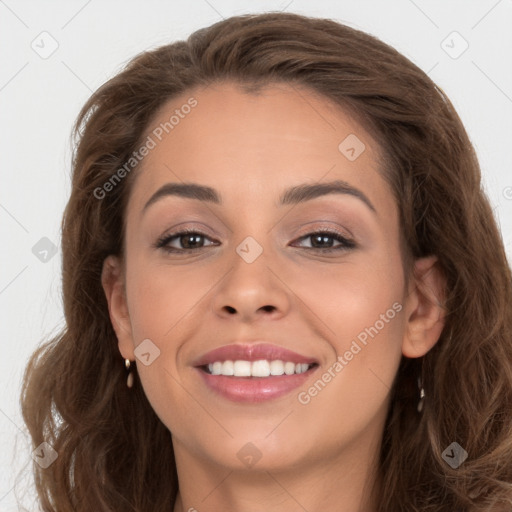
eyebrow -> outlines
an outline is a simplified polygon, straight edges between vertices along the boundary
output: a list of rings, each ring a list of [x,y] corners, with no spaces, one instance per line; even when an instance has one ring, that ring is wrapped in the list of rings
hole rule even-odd
[[[340,180],[336,180],[331,182],[310,184],[303,184],[292,187],[283,192],[279,199],[278,206],[302,203],[319,197],[331,194],[345,194],[350,195],[359,199],[367,205],[376,214],[376,210],[373,204],[363,192],[344,181]],[[170,196],[175,196],[185,198],[189,198],[220,205],[222,204],[222,199],[219,193],[211,187],[194,183],[167,183],[157,190],[146,203],[142,210],[142,214],[153,204],[165,197]]]

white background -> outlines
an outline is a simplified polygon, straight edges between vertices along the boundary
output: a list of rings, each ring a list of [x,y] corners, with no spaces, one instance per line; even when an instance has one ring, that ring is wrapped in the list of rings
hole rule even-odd
[[[62,326],[60,247],[60,222],[70,189],[71,126],[80,108],[93,91],[122,68],[130,58],[141,51],[187,37],[193,31],[235,14],[284,10],[312,16],[332,18],[375,35],[396,48],[429,74],[451,99],[464,123],[480,159],[485,187],[500,224],[509,259],[512,254],[512,10],[512,0],[396,0],[384,2],[367,0],[265,1],[191,0],[187,2],[155,1],[30,1],[0,0],[0,134],[0,233],[5,253],[0,270],[0,348],[0,512],[23,510],[16,502],[13,486],[17,475],[20,482],[16,492],[29,511],[36,510],[30,494],[31,449],[19,410],[20,382],[27,358],[42,340],[48,338]],[[57,50],[47,59],[41,58],[30,46],[44,30],[59,43]],[[450,57],[440,44],[455,30],[469,43],[468,49],[456,59]],[[48,237],[58,248],[56,255],[44,264],[32,252],[32,247],[43,237]],[[463,41],[453,37],[447,42],[457,50]]]

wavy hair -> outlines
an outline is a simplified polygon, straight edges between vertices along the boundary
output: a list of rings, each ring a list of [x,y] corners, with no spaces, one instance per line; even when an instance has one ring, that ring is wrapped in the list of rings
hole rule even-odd
[[[124,218],[127,199],[136,169],[101,200],[93,193],[129,160],[158,109],[166,102],[197,87],[229,81],[253,93],[268,84],[280,82],[303,87],[335,103],[352,114],[376,138],[384,155],[381,172],[391,186],[398,206],[405,251],[410,259],[436,254],[446,279],[446,324],[437,344],[421,359],[402,358],[395,380],[377,465],[382,484],[378,499],[378,512],[485,512],[512,503],[512,277],[499,230],[481,183],[481,172],[472,144],[451,102],[424,72],[396,50],[372,36],[329,19],[313,18],[287,12],[235,16],[193,33],[186,41],[179,41],[136,55],[120,72],[94,92],[77,117],[73,133],[76,143],[72,160],[72,188],[62,221],[62,280],[65,327],[57,336],[40,344],[26,364],[21,397],[22,414],[35,447],[46,440],[58,453],[57,459],[45,470],[34,463],[34,481],[42,510],[56,512],[161,512],[170,510],[176,499],[178,484],[171,434],[149,404],[136,375],[133,389],[126,388],[126,375],[101,283],[102,263],[109,254],[123,255]],[[469,454],[462,466],[454,470],[442,457],[443,451],[456,440]],[[418,395],[416,378],[422,369],[426,400],[421,415],[416,410]]]

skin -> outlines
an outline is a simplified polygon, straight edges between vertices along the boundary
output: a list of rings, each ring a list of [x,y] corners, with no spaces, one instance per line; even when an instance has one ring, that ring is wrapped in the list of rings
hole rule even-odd
[[[443,284],[435,256],[417,260],[407,283],[400,251],[399,214],[390,188],[380,173],[379,145],[348,115],[311,91],[283,84],[268,86],[257,95],[244,93],[235,84],[225,83],[191,91],[165,104],[152,121],[147,135],[193,95],[199,103],[144,159],[132,189],[126,212],[126,260],[110,255],[104,262],[102,281],[122,357],[134,360],[146,395],[159,418],[172,432],[180,489],[174,511],[307,511],[374,512],[377,506],[367,489],[378,480],[375,470],[392,385],[402,356],[419,357],[429,351],[439,338],[444,323],[441,305]],[[215,394],[205,386],[191,363],[199,355],[234,341],[251,342],[264,340],[318,359],[320,366],[304,386],[278,399],[256,404],[236,403]],[[297,393],[307,389],[347,351],[358,334],[374,324],[396,302],[403,307],[306,406],[298,402]],[[377,211],[372,211],[360,198],[346,194],[329,194],[295,205],[277,206],[281,191],[293,186],[341,179],[364,193]],[[141,215],[142,208],[155,191],[168,182],[193,182],[215,188],[222,197],[222,205],[169,195],[155,202]],[[190,226],[207,236],[199,241],[200,249],[173,255],[153,246],[161,236],[179,231]],[[357,245],[326,254],[312,248],[318,239],[307,234],[335,228]],[[355,134],[367,147],[355,161],[349,161],[337,147],[350,134]],[[135,358],[134,349],[147,338],[159,348],[161,354],[147,367]],[[264,249],[252,264],[241,258],[235,248],[249,235]],[[245,466],[236,454],[250,441],[262,457],[253,467]],[[176,237],[171,245],[181,249],[188,239]],[[341,245],[337,238],[329,238],[323,247]]]

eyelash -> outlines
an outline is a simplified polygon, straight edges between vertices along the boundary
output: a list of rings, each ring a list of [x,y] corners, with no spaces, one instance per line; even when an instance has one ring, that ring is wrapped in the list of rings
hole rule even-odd
[[[353,240],[347,238],[337,231],[329,229],[323,229],[325,230],[314,231],[300,237],[296,240],[302,240],[319,235],[326,235],[331,238],[335,238],[340,244],[339,246],[328,248],[318,248],[312,247],[304,248],[307,250],[311,250],[322,253],[331,253],[337,251],[354,249],[357,245]],[[167,235],[161,238],[156,242],[155,247],[163,249],[166,253],[178,253],[193,252],[199,250],[206,248],[204,247],[200,247],[189,249],[178,249],[167,246],[173,239],[189,234],[193,234],[208,238],[208,235],[194,229],[183,229],[181,231]]]

